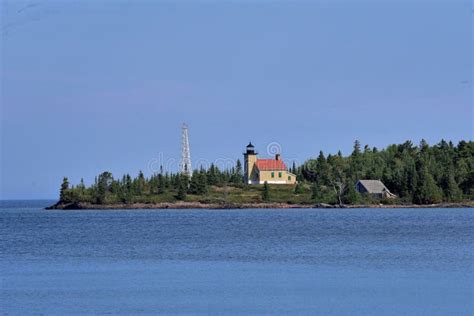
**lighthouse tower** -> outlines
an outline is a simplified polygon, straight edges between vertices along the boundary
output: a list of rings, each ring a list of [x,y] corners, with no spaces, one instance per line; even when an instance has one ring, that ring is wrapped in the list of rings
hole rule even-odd
[[[254,176],[255,171],[256,173],[255,166],[257,159],[257,153],[255,152],[255,148],[250,141],[246,148],[246,152],[244,152],[244,180],[245,184],[252,184],[255,177]]]

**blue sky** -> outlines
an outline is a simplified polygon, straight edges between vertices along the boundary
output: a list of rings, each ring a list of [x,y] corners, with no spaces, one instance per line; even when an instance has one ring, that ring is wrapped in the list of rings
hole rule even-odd
[[[282,156],[300,162],[317,155],[319,151],[350,153],[355,139],[372,146],[382,147],[409,139],[417,143],[423,138],[434,144],[443,138],[455,142],[473,137],[472,47],[473,33],[471,1],[399,1],[228,1],[163,2],[153,1],[2,1],[1,78],[1,199],[56,198],[62,177],[67,175],[74,184],[82,178],[90,184],[98,173],[107,170],[118,176],[127,173],[136,174],[140,170],[150,175],[150,162],[180,158],[180,125],[186,121],[190,129],[191,152],[193,160],[240,159],[244,147],[250,139],[264,156],[270,142],[280,143]]]

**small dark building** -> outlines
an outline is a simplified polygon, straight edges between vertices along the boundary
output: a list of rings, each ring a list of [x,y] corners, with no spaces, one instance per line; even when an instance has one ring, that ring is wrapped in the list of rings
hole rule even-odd
[[[377,199],[392,198],[396,198],[396,195],[395,195],[389,191],[387,187],[379,180],[358,180],[356,184],[356,189],[359,193],[364,194],[370,195],[373,198]]]

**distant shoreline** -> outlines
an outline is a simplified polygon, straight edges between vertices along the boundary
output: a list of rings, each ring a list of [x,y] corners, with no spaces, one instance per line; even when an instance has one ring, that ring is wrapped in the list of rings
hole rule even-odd
[[[171,203],[142,203],[120,204],[94,204],[81,202],[75,203],[57,203],[45,208],[47,210],[110,210],[133,209],[299,209],[303,208],[326,209],[353,208],[474,208],[474,201],[469,201],[461,203],[445,203],[421,205],[413,204],[402,204],[392,205],[382,204],[360,205],[336,205],[320,203],[316,204],[300,204],[278,203],[259,203],[225,204],[213,203],[185,202],[180,202]]]

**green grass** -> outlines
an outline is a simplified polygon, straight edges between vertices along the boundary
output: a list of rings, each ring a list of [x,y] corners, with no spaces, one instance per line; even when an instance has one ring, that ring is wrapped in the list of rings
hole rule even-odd
[[[238,185],[229,185],[227,186],[210,186],[207,194],[201,195],[187,194],[185,201],[188,202],[214,203],[243,204],[246,203],[262,203],[262,199],[263,185],[240,186]],[[302,194],[294,194],[295,185],[270,185],[269,186],[270,199],[268,203],[310,204],[311,204],[311,193],[309,187],[305,187]],[[163,194],[145,194],[131,197],[128,203],[143,203],[147,204],[162,203],[173,203],[178,201],[176,190],[167,189]],[[108,193],[104,204],[120,204],[123,202],[115,195]],[[82,202],[89,202],[93,203],[93,199],[89,196],[83,196],[78,199]]]
[[[252,203],[261,203],[262,199],[263,185],[250,185],[252,186],[237,187],[233,186],[221,187],[211,186],[207,195],[201,196],[187,194],[186,201],[198,201],[206,203],[231,203],[235,204]],[[309,189],[305,189],[302,194],[294,195],[294,185],[269,185],[270,199],[270,203],[310,204],[311,204],[311,193]]]

